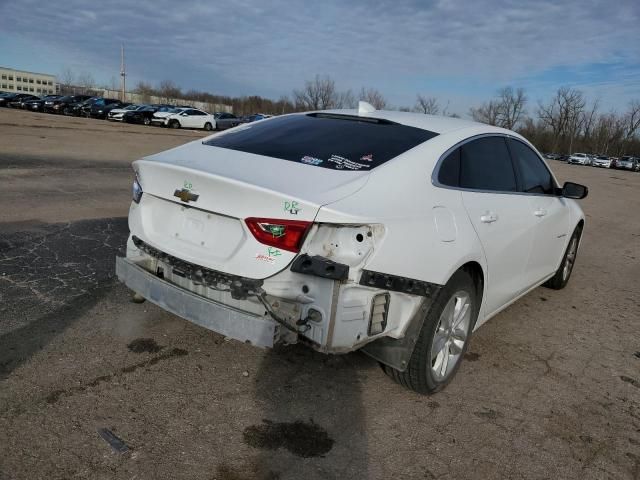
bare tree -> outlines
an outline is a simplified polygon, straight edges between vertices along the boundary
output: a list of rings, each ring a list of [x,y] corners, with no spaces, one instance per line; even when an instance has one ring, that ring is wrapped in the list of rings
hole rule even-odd
[[[69,93],[71,92],[75,82],[75,75],[70,67],[65,67],[62,71],[59,76],[59,80],[61,92],[65,93]]]
[[[498,101],[499,118],[498,122],[499,126],[511,130],[515,128],[525,111],[525,107],[527,100],[527,98],[522,87],[515,90],[509,86],[501,88],[498,92],[497,103]]]
[[[474,107],[470,108],[470,114],[472,118],[476,121],[495,126],[499,125],[500,119],[500,106],[497,101],[491,100],[488,102],[483,104],[479,107],[475,108]]]
[[[525,107],[527,100],[524,90],[521,87],[515,90],[511,87],[504,87],[497,91],[497,97],[483,104],[479,107],[470,109],[470,114],[474,120],[503,128],[512,129],[516,128],[525,113]]]
[[[624,117],[625,129],[625,139],[629,140],[636,136],[640,127],[640,100],[632,100],[629,105],[628,110]]]
[[[357,102],[356,98],[350,89],[343,92],[338,93],[338,98],[336,103],[335,108],[354,108],[357,106]]]
[[[368,88],[362,87],[359,95],[359,99],[368,103],[378,110],[386,109],[387,105],[387,102],[382,93],[376,89],[372,88]]]
[[[164,80],[160,82],[158,89],[158,95],[164,103],[169,103],[173,102],[181,97],[181,90],[173,81],[169,80]]]
[[[77,77],[77,82],[78,86],[82,89],[83,93],[87,94],[88,93],[95,88],[96,83],[92,74],[88,72],[84,72]]]
[[[147,103],[151,101],[151,97],[155,94],[154,88],[149,84],[142,81],[139,81],[136,86],[134,90],[140,97],[140,102]]]
[[[593,103],[590,110],[581,112],[581,117],[582,137],[583,135],[585,145],[588,145],[588,150],[593,151],[597,150],[597,146],[593,144],[592,139],[592,131],[598,117],[597,112],[599,105],[599,101],[597,98]]]
[[[299,90],[294,90],[293,95],[296,109],[301,110],[318,110],[335,108],[339,102],[339,94],[337,93],[334,80],[327,76],[323,77],[316,75],[315,79],[306,81],[303,89]]]
[[[553,132],[553,150],[556,150],[561,141],[566,142],[567,138],[569,139],[568,151],[571,152],[573,148],[573,142],[584,122],[584,118],[583,114],[586,103],[583,93],[581,91],[567,87],[560,87],[552,100],[546,105],[540,104],[538,110],[538,114],[540,118]]]
[[[599,115],[595,122],[590,134],[586,139],[593,145],[594,150],[603,154],[618,154],[620,149],[619,147],[625,135],[625,128],[624,119],[617,116],[614,112]]]
[[[438,101],[435,97],[428,97],[418,94],[417,96],[416,103],[414,107],[414,111],[425,114],[433,115],[437,115],[440,111],[440,107]]]

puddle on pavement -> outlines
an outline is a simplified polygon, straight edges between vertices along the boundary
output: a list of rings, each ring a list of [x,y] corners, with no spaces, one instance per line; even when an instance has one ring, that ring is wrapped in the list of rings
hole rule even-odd
[[[157,344],[155,340],[151,338],[139,338],[134,340],[127,345],[127,348],[131,351],[135,353],[156,353],[160,351],[163,347]]]
[[[308,423],[300,421],[289,423],[280,423],[264,420],[262,425],[255,425],[247,427],[243,433],[245,443],[256,448],[272,450],[284,448],[295,455],[305,458],[323,456],[332,449],[334,442],[325,430],[313,422]]]

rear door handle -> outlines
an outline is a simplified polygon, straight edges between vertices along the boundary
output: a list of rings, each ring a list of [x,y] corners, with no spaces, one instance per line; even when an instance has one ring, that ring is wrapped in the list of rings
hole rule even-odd
[[[485,214],[480,217],[481,222],[486,223],[492,223],[497,221],[498,217],[495,213],[491,212],[486,212]]]
[[[538,217],[543,217],[547,215],[547,210],[543,209],[538,209],[534,211],[534,215]]]

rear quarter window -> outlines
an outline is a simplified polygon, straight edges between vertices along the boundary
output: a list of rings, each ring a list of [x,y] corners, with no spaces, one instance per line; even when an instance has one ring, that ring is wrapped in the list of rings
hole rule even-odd
[[[339,170],[370,170],[438,135],[433,132],[384,120],[331,114],[317,113],[318,114],[289,115],[246,125],[204,142],[207,145],[286,160],[318,167]]]

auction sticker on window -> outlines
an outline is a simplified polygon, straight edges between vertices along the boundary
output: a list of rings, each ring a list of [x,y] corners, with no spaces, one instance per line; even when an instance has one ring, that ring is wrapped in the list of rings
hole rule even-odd
[[[358,170],[363,169],[370,168],[370,164],[364,164],[353,161],[341,156],[332,154],[328,161],[335,164],[337,169]]]

